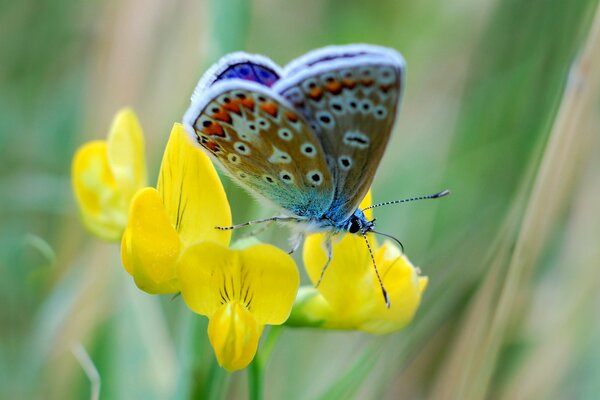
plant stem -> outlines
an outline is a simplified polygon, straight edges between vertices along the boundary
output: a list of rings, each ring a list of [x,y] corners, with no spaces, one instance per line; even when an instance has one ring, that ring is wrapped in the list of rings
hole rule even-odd
[[[249,400],[262,400],[264,395],[264,368],[270,358],[271,354],[278,339],[282,332],[282,326],[272,326],[269,330],[259,352],[248,368],[248,380]]]

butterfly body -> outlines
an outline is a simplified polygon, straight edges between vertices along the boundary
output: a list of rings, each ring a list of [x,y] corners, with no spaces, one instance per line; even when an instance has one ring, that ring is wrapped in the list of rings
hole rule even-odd
[[[254,195],[267,200],[300,225],[305,232],[327,231],[333,233],[346,232],[364,234],[374,227],[357,206],[369,189],[391,134],[404,86],[404,62],[400,54],[390,49],[367,45],[329,46],[312,52],[281,68],[265,57],[240,53],[226,56],[202,77],[192,98],[192,104],[184,116],[184,124],[195,141],[211,155],[228,175]]]

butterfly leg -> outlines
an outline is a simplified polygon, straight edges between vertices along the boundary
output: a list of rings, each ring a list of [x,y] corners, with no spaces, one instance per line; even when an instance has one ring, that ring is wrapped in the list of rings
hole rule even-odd
[[[319,279],[315,287],[318,288],[324,276],[326,270],[330,264],[330,263],[332,259],[333,248],[332,239],[331,235],[327,235],[325,240],[324,245],[327,255],[327,261],[323,268],[322,269]]]
[[[293,243],[294,243],[292,249],[287,253],[291,255],[292,254],[298,249],[304,238],[304,234],[303,233],[300,233],[294,238]]]
[[[235,225],[223,227],[217,226],[216,225],[215,229],[222,230],[233,230],[248,226],[262,223],[273,222],[299,222],[303,220],[295,217],[284,217],[276,216],[270,218],[259,220],[255,220]]]
[[[260,227],[240,237],[243,238],[253,237],[257,236],[268,229],[275,221],[270,220],[266,222]]]

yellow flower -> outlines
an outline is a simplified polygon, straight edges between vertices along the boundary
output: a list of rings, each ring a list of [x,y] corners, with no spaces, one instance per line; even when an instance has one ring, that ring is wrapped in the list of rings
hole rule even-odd
[[[299,292],[289,324],[334,329],[345,329],[360,330],[371,333],[382,334],[401,329],[410,322],[419,305],[422,293],[427,286],[427,277],[420,277],[417,270],[395,245],[388,241],[379,247],[373,237],[369,238],[375,256],[376,264],[391,301],[391,309],[386,307],[367,247],[362,237],[355,235],[345,234],[341,240],[333,245],[333,258],[318,289],[311,287],[303,287]],[[327,259],[323,244],[325,234],[313,234],[308,237],[304,245],[303,258],[306,270],[313,284],[317,282]],[[361,209],[371,204],[370,191],[361,204]],[[371,210],[367,210],[367,218],[372,219]]]
[[[182,125],[174,124],[163,158],[159,176],[158,189],[145,188],[137,192],[131,202],[127,227],[122,238],[121,258],[127,272],[132,275],[137,286],[142,290],[152,294],[167,293],[179,293],[180,285],[176,270],[178,259],[185,249],[196,242],[209,241],[228,246],[232,232],[213,229],[217,226],[231,226],[231,213],[224,190],[217,174],[208,156],[193,146]]]
[[[144,143],[142,131],[136,116],[132,110],[126,109],[117,113],[114,119],[106,141],[93,141],[79,148],[74,157],[72,165],[72,184],[83,222],[87,229],[102,239],[114,241],[119,240],[127,221],[127,214],[130,201],[136,191],[146,185],[146,168],[144,154]]]
[[[209,318],[208,335],[219,364],[229,371],[245,368],[252,360],[256,352],[260,336],[265,325],[279,325],[287,320],[299,285],[299,275],[294,262],[290,256],[274,246],[263,244],[256,245],[240,250],[233,250],[217,244],[205,242],[191,246],[182,255],[178,268],[182,296],[190,309]]]

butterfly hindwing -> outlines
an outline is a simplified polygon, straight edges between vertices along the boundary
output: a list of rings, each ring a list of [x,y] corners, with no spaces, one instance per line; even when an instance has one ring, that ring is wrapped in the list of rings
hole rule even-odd
[[[315,51],[289,64],[284,70],[283,76],[272,88],[283,95],[299,111],[306,117],[325,151],[335,187],[334,197],[328,216],[335,221],[345,220],[356,208],[369,189],[391,134],[403,88],[404,63],[400,55],[387,49],[365,45],[331,47]]]
[[[258,83],[264,86],[270,87],[282,76],[282,70],[278,65],[268,58],[260,55],[250,54],[243,52],[235,52],[223,57],[204,74],[197,85],[192,96],[192,104],[202,100],[204,94],[208,88],[217,82],[232,79],[240,79]]]
[[[263,85],[238,79],[228,79],[213,83],[192,105],[183,120],[187,130],[195,134],[195,140],[212,155],[229,175],[252,192],[265,198],[296,215],[308,218],[321,216],[329,207],[333,196],[333,181],[326,162],[325,154],[321,145],[306,121],[285,99]]]

